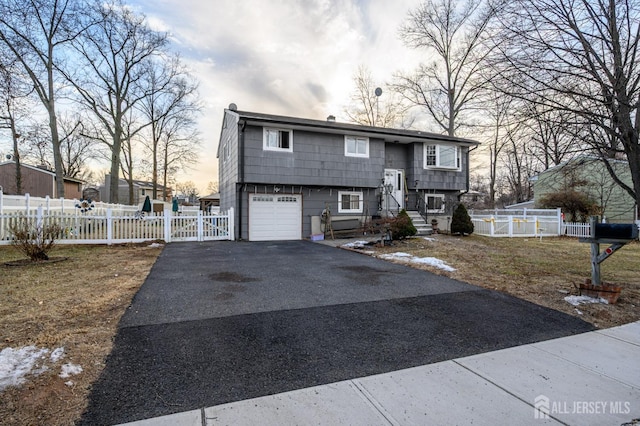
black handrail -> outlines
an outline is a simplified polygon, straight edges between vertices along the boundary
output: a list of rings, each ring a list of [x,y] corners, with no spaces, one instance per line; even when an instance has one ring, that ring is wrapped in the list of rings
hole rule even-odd
[[[428,223],[427,216],[428,216],[427,211],[427,205],[424,196],[424,194],[416,192],[416,209],[425,221],[427,223]]]
[[[396,213],[394,213],[390,206],[385,206],[388,207],[387,211],[391,213],[393,216],[397,216],[398,212],[399,213],[401,205],[395,197],[390,193],[384,194],[389,197],[394,201],[396,205],[395,209]]]

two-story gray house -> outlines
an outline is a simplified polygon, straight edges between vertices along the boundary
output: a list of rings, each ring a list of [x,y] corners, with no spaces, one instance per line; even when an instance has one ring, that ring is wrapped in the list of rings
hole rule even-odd
[[[244,240],[291,240],[307,238],[323,231],[323,219],[329,215],[334,223],[344,219],[358,219],[362,224],[373,217],[395,214],[401,209],[416,210],[431,217],[448,213],[457,204],[459,195],[468,189],[469,175],[469,149],[478,145],[475,141],[419,131],[373,127],[338,122],[331,116],[325,121],[240,111],[232,104],[225,110],[218,149],[220,204],[221,212],[233,206],[235,213],[235,235]]]

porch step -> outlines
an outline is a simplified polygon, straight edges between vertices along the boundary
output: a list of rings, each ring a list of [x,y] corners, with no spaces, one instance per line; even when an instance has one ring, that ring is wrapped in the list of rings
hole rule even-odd
[[[425,222],[424,218],[416,211],[407,211],[407,213],[411,219],[417,231],[417,235],[421,236],[430,235],[434,232],[431,225]]]

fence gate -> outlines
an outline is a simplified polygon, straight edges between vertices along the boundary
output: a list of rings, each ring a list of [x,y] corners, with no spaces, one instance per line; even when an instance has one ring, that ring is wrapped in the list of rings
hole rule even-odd
[[[227,240],[232,239],[231,236],[232,231],[229,227],[230,223],[229,216],[211,215],[204,215],[199,211],[197,216],[170,216],[170,241],[198,241]],[[164,217],[169,217],[166,213]]]

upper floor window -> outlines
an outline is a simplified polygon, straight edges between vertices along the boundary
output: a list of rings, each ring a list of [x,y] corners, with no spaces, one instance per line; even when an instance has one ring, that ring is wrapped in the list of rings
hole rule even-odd
[[[345,136],[345,156],[362,157],[369,158],[369,140],[367,137]]]
[[[363,213],[363,192],[354,192],[338,191],[338,213]]]
[[[268,150],[292,152],[293,150],[293,134],[292,130],[284,129],[264,128],[263,135],[263,149]]]
[[[424,144],[424,168],[431,168],[460,169],[461,153],[461,149],[459,146],[449,145],[434,145]]]

